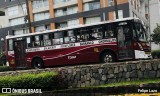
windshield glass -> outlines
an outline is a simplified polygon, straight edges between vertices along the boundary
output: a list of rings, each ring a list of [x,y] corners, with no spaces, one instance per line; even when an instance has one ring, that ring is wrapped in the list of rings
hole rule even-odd
[[[147,41],[146,34],[144,29],[141,23],[135,23],[135,27],[139,41]]]

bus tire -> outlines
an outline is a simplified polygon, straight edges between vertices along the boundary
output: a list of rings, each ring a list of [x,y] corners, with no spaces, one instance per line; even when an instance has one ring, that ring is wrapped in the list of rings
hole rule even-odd
[[[116,60],[116,59],[115,55],[111,52],[104,52],[101,57],[101,62],[106,63],[115,62]]]
[[[35,58],[32,63],[32,66],[37,69],[43,68],[43,66],[44,64],[42,59],[40,58]]]

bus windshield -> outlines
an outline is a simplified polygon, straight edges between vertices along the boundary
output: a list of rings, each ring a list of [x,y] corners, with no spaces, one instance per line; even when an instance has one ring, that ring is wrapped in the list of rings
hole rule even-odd
[[[141,23],[135,23],[135,28],[137,32],[137,36],[139,41],[147,41],[147,39],[145,31]]]

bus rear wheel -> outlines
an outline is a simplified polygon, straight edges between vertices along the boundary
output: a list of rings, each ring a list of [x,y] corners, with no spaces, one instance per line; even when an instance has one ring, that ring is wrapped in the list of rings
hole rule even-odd
[[[110,52],[104,52],[106,53],[102,54],[101,61],[104,63],[108,63],[117,61],[116,60],[116,59],[114,54]]]
[[[42,68],[43,68],[43,63],[42,59],[38,58],[35,58],[32,63],[32,64],[34,68],[39,68],[37,69]]]

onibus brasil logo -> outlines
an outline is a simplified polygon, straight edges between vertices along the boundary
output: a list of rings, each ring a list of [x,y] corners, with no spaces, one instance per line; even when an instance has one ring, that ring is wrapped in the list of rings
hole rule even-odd
[[[9,88],[2,88],[2,93],[7,93],[5,94],[12,93],[42,93],[42,90],[40,89],[23,89]]]

